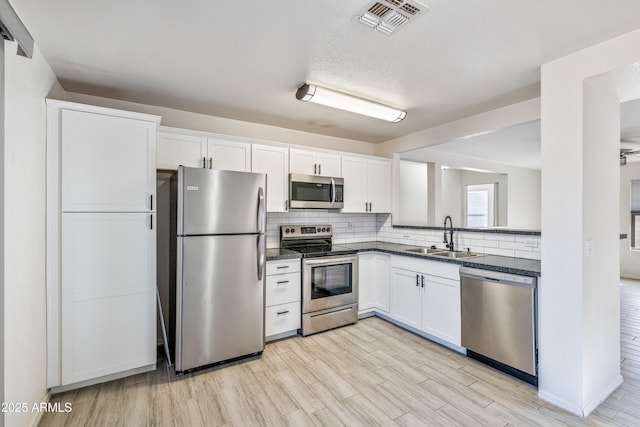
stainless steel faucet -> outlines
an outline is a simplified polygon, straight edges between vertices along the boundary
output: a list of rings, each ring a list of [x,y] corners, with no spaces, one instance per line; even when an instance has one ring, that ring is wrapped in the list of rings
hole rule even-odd
[[[450,251],[454,251],[453,229],[452,221],[451,216],[447,215],[444,220],[443,233],[444,234],[443,239],[443,243],[445,243],[445,245]],[[447,220],[449,220],[450,230],[449,229],[450,235],[450,243],[447,239]]]

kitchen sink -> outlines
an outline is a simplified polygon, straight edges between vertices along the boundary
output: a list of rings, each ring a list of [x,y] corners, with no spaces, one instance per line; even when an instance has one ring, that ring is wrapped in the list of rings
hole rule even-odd
[[[478,254],[469,252],[461,251],[440,251],[442,252],[432,253],[431,255],[439,257],[448,258],[452,258],[456,259],[473,257],[478,256]]]
[[[422,248],[417,248],[407,249],[406,252],[409,252],[421,254],[435,254],[447,251],[446,249],[432,248],[424,248],[420,247]]]
[[[479,254],[463,251],[450,251],[446,249],[436,248],[412,248],[405,251],[408,252],[422,254],[428,254],[436,257],[451,258],[457,259],[473,257]]]

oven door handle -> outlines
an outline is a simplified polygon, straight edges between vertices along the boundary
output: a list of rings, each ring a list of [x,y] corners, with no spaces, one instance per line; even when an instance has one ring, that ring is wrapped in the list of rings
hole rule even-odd
[[[357,255],[349,255],[345,256],[331,256],[312,258],[303,258],[303,263],[306,265],[317,265],[334,264],[338,264],[353,263],[357,261]]]

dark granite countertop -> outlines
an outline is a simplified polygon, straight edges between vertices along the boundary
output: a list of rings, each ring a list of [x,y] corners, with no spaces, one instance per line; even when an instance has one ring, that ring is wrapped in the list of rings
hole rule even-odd
[[[407,252],[407,249],[415,248],[417,246],[392,243],[373,241],[360,243],[340,244],[340,246],[359,252],[375,251],[392,254],[457,264],[473,268],[479,268],[494,271],[537,277],[540,277],[540,261],[530,259],[510,257],[494,255],[480,255],[472,258],[458,259],[443,258],[428,254],[420,254]],[[283,259],[301,258],[301,254],[286,249],[275,248],[271,249],[267,249],[267,261],[271,261]]]
[[[368,242],[345,244],[341,245],[359,251],[357,252],[375,251],[399,255],[451,263],[462,265],[473,268],[478,268],[495,271],[536,277],[540,277],[540,261],[536,260],[521,258],[492,255],[481,255],[470,258],[459,259],[443,258],[428,254],[420,254],[407,252],[407,249],[415,248],[417,246],[382,242],[372,241]]]
[[[288,249],[276,248],[268,248],[266,251],[266,260],[269,261],[281,260],[286,259],[290,259],[301,258],[301,254]]]

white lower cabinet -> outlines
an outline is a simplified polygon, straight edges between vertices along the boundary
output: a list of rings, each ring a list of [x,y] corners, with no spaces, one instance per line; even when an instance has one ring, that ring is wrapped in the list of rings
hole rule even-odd
[[[375,310],[381,311],[385,313],[389,313],[389,272],[390,256],[385,254],[373,252],[365,252],[358,255],[358,269],[359,273],[358,284],[359,305],[358,303],[359,314],[363,314],[370,311]]]
[[[265,334],[266,340],[273,339],[296,333],[301,326],[301,280],[300,259],[267,261],[266,271],[265,296]]]
[[[390,316],[395,320],[406,325],[420,330],[442,341],[459,347],[461,343],[461,326],[459,265],[455,264],[393,255],[391,263],[391,289]]]
[[[420,273],[393,267],[391,271],[391,287],[390,314],[392,318],[409,326],[419,329],[421,325],[421,300],[422,292],[420,286]]]

